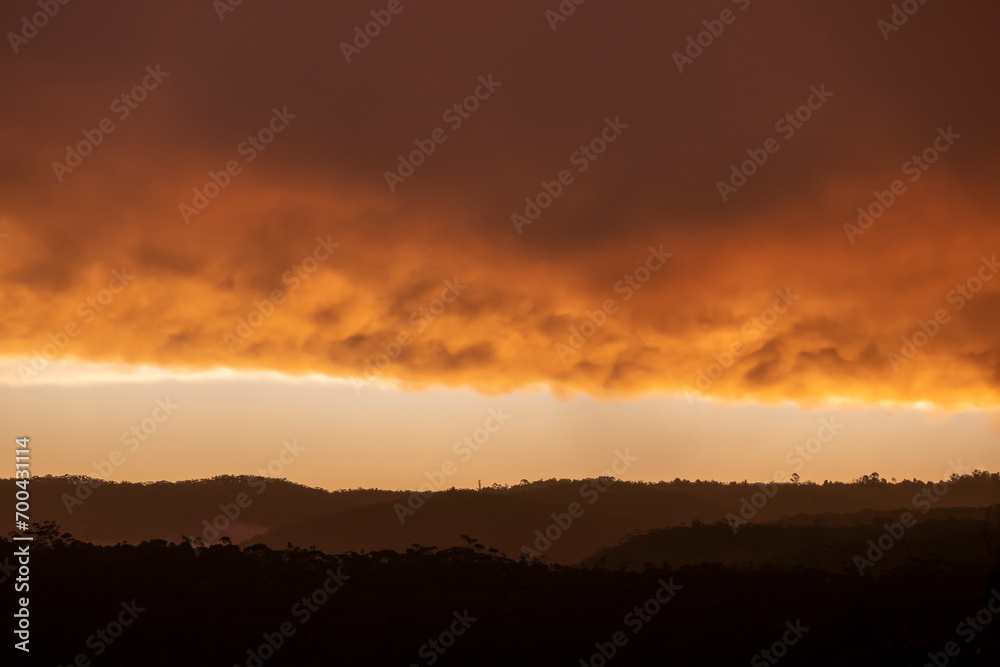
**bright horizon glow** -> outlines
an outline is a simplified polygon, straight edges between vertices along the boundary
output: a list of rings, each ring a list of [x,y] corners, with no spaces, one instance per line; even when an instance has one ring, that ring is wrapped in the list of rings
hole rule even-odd
[[[39,376],[24,380],[19,377],[18,368],[32,363],[30,358],[0,357],[0,384],[9,387],[51,385],[74,386],[113,383],[179,381],[192,382],[232,381],[237,382],[262,380],[292,383],[328,383],[363,387],[362,391],[374,389],[419,392],[448,388],[443,385],[430,384],[422,387],[388,378],[365,379],[358,377],[328,375],[321,373],[294,374],[277,370],[250,370],[221,366],[209,369],[188,369],[139,364],[89,362],[70,358],[52,360]],[[992,411],[1000,408],[983,408],[970,404],[938,405],[929,400],[907,401],[884,400],[869,401],[859,398],[832,395],[820,400],[797,401],[788,399],[761,402],[748,399],[733,399],[711,396],[686,397],[682,394],[659,391],[649,391],[639,397],[677,399],[722,407],[760,405],[774,407],[789,406],[804,409],[875,407],[890,410],[921,410],[959,413],[971,410]],[[542,382],[513,392],[497,393],[502,396],[514,393],[545,393],[564,401],[587,393],[583,391],[572,392],[557,391]],[[620,397],[590,396],[599,403],[628,400]],[[460,390],[476,390],[460,386]]]
[[[527,390],[487,396],[469,389],[427,388],[415,392],[392,386],[364,386],[359,393],[349,381],[316,375],[297,377],[275,372],[245,373],[222,369],[192,373],[91,364],[81,366],[59,362],[47,369],[45,382],[0,385],[0,416],[6,424],[34,424],[34,474],[101,476],[97,467],[119,449],[125,458],[107,477],[119,481],[177,481],[229,474],[257,474],[279,455],[283,440],[294,439],[307,450],[276,476],[324,489],[357,488],[417,489],[449,460],[457,466],[443,487],[475,488],[481,478],[484,485],[554,478],[580,479],[602,475],[618,450],[629,449],[639,460],[620,479],[651,481],[689,479],[772,481],[775,471],[796,472],[786,458],[816,433],[825,418],[845,427],[798,471],[802,479],[847,481],[876,470],[887,478],[941,479],[951,459],[971,468],[1000,470],[1000,410],[944,410],[928,405],[865,405],[835,401],[826,406],[756,405],[652,395],[611,400]],[[157,400],[167,398],[181,406],[131,453],[122,442],[129,429],[149,419]],[[457,454],[453,444],[483,427],[491,409],[502,409],[512,417],[475,452]],[[12,359],[0,364],[9,371]]]

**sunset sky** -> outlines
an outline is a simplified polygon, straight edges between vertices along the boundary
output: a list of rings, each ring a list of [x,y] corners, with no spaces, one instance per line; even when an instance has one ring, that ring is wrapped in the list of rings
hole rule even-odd
[[[184,479],[264,469],[292,439],[305,448],[276,476],[323,487],[415,488],[450,460],[457,464],[447,486],[601,474],[626,447],[638,458],[624,479],[768,479],[829,419],[844,426],[799,471],[804,479],[849,479],[877,470],[887,477],[939,479],[959,458],[965,466],[1000,470],[1000,254],[997,5],[986,0],[894,4],[856,0],[833,3],[749,0],[618,4],[593,0],[562,16],[557,2],[291,2],[70,2],[33,23],[39,4],[18,0],[0,9],[7,45],[0,62],[0,269],[4,315],[0,323],[0,420],[8,437],[32,436],[35,474],[92,474],[118,450],[123,455],[106,476],[126,480]],[[455,447],[501,408],[510,414],[475,451]],[[130,452],[126,434],[136,424],[145,439]]]

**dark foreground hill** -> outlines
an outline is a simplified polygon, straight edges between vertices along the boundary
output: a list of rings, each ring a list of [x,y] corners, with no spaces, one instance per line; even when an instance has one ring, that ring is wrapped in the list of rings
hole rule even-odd
[[[99,544],[134,543],[159,538],[179,541],[184,537],[215,543],[223,536],[240,545],[259,543],[278,549],[289,543],[316,547],[328,553],[359,552],[389,549],[403,551],[414,543],[445,548],[465,545],[462,535],[473,535],[483,543],[515,558],[525,546],[551,563],[574,564],[639,532],[728,520],[754,524],[801,519],[809,524],[813,515],[855,513],[868,509],[894,517],[904,510],[919,512],[924,508],[984,508],[1000,501],[1000,475],[978,471],[938,483],[910,480],[892,484],[872,474],[852,483],[762,485],[679,480],[656,483],[615,481],[610,478],[586,480],[547,480],[507,487],[496,486],[479,491],[450,489],[420,496],[412,492],[371,489],[328,491],[267,478],[230,476],[176,483],[108,483],[82,477],[38,477],[32,481],[33,516],[55,521],[78,538]],[[689,558],[662,558],[672,562],[725,561],[696,549]]]
[[[911,520],[901,518],[905,511],[889,513],[870,511],[848,515],[813,517],[811,523],[785,522],[740,525],[736,529],[724,522],[660,529],[633,536],[616,546],[601,549],[583,562],[589,566],[603,565],[636,571],[665,563],[675,566],[713,562],[736,567],[745,565],[791,567],[808,567],[836,572],[851,568],[865,574],[906,564],[944,563],[982,567],[993,562],[997,554],[988,537],[1000,527],[987,522],[988,509],[980,508],[930,509],[926,515],[910,511]]]
[[[488,554],[475,547],[332,555],[310,550],[220,545],[195,550],[189,543],[98,546],[57,538],[54,530],[32,547],[31,612],[33,633],[31,664],[77,665],[301,667],[451,665],[486,667],[578,665],[810,665],[1000,665],[1000,569],[980,564],[906,561],[862,577],[855,572],[767,566],[735,568],[709,564],[633,572],[530,564]]]

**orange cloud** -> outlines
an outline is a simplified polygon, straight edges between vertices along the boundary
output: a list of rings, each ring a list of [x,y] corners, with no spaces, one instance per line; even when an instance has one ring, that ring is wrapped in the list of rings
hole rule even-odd
[[[413,387],[441,384],[497,392],[533,385],[605,396],[672,391],[759,401],[931,401],[946,405],[997,405],[1000,365],[996,323],[1000,284],[991,274],[1000,239],[996,228],[997,98],[981,91],[1000,55],[965,48],[986,37],[1000,10],[986,1],[927,8],[886,44],[876,26],[879,12],[858,0],[833,7],[753,6],[681,74],[671,58],[700,20],[718,14],[703,7],[645,7],[623,17],[596,5],[553,32],[537,7],[473,8],[457,2],[409,10],[349,64],[328,36],[348,36],[368,5],[310,5],[310,22],[293,21],[293,9],[244,8],[222,22],[198,4],[121,6],[110,27],[120,40],[99,39],[97,12],[81,7],[73,20],[51,25],[4,66],[3,126],[19,128],[2,139],[0,245],[6,309],[0,355],[36,358],[29,371],[44,372],[45,357],[193,368],[265,369],[397,381]],[[60,181],[52,167],[113,112],[111,104],[158,65],[170,74]],[[574,177],[520,234],[510,220],[564,170]],[[440,128],[445,138],[393,192],[384,175]],[[723,202],[717,184],[767,145],[777,147]],[[821,84],[833,95],[789,136],[784,124]],[[608,117],[628,125],[612,143],[596,143]],[[464,103],[491,73],[500,84],[485,101]],[[949,128],[959,136],[929,162],[924,152]],[[136,275],[122,290],[109,293],[114,270]],[[295,116],[277,133],[270,122],[276,107]],[[447,110],[466,103],[457,128]],[[200,200],[197,216],[180,209]]]

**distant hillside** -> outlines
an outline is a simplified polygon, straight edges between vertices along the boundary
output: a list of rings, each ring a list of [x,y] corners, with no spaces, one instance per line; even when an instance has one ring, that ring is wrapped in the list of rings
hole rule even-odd
[[[239,544],[263,543],[276,549],[287,545],[314,546],[332,554],[390,549],[404,550],[414,544],[444,548],[466,545],[465,535],[517,559],[524,544],[552,563],[574,564],[637,533],[699,523],[712,524],[734,517],[756,524],[778,521],[810,525],[817,516],[834,523],[838,516],[868,510],[886,512],[925,505],[935,508],[983,508],[1000,501],[1000,474],[976,472],[934,487],[917,480],[889,483],[871,475],[853,483],[759,485],[678,480],[658,483],[614,482],[609,478],[589,480],[545,480],[508,487],[439,491],[422,498],[410,492],[369,489],[330,491],[267,478],[229,476],[173,483],[107,483],[82,477],[36,477],[32,482],[32,515],[42,520],[52,520],[79,539],[99,544],[202,537],[209,544],[224,536]]]
[[[723,510],[709,501],[675,491],[670,488],[635,484],[615,484],[598,496],[593,483],[575,481],[542,488],[495,492],[458,490],[437,493],[427,499],[422,507],[400,520],[396,503],[404,504],[408,498],[306,518],[276,527],[253,538],[275,549],[288,543],[313,545],[322,550],[334,553],[382,549],[403,550],[414,544],[444,548],[464,545],[460,535],[469,535],[515,559],[520,556],[522,546],[527,545],[554,563],[576,563],[602,546],[615,543],[633,531],[676,525],[695,517],[717,515]],[[575,519],[570,513],[570,506],[575,503],[580,507]],[[550,535],[541,542],[536,530]],[[562,526],[557,525],[553,513],[559,517]]]
[[[180,540],[182,536],[200,536],[205,530],[203,521],[211,522],[223,512],[219,506],[236,506],[240,514],[223,533],[234,541],[241,541],[260,531],[295,519],[358,507],[400,496],[399,492],[372,490],[328,491],[270,478],[226,476],[192,481],[143,483],[105,482],[87,477],[45,476],[32,479],[32,515],[42,520],[52,520],[79,539],[97,544],[134,543],[157,538]],[[246,507],[239,507],[238,502],[242,493],[249,501]],[[99,484],[96,489],[88,488],[87,483]]]
[[[830,571],[879,574],[905,565],[943,563],[984,567],[996,562],[998,556],[988,545],[983,532],[987,511],[983,508],[932,509],[924,516],[915,514],[916,524],[899,530],[901,511],[887,512],[870,511],[849,515],[827,515],[808,524],[801,521],[743,525],[734,532],[728,523],[705,524],[656,530],[632,536],[617,546],[601,549],[583,562],[587,566],[617,568],[640,571],[656,565],[675,567],[713,562],[733,567],[743,566],[806,567]],[[859,563],[856,556],[871,564]]]

